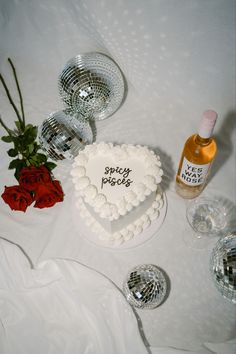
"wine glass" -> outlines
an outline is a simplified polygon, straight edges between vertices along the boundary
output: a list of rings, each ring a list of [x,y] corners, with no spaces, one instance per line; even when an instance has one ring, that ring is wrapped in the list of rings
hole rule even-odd
[[[221,237],[231,230],[235,228],[236,223],[235,216],[235,205],[229,200],[222,196],[218,196],[201,196],[189,202],[188,203],[186,209],[186,216],[189,227],[185,230],[184,237],[184,241],[188,246],[193,248],[204,249],[209,247]]]

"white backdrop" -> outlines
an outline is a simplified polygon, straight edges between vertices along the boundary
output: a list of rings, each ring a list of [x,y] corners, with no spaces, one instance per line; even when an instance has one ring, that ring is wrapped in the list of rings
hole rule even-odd
[[[99,248],[86,242],[80,234],[80,227],[72,220],[73,198],[72,184],[68,173],[71,163],[66,161],[59,164],[55,173],[60,179],[66,194],[65,201],[51,209],[38,211],[30,209],[25,215],[14,213],[0,200],[2,237],[22,246],[35,264],[52,257],[73,258],[110,278],[119,288],[129,268],[141,263],[156,263],[167,272],[171,284],[170,295],[165,303],[154,311],[138,311],[147,341],[153,347],[173,347],[203,351],[202,344],[208,342],[224,342],[235,337],[235,308],[216,292],[208,273],[210,249],[200,251],[187,248],[183,241],[183,235],[186,231],[185,216],[185,202],[174,193],[174,178],[184,142],[188,136],[197,130],[199,119],[204,109],[214,109],[220,114],[215,131],[219,150],[207,191],[222,195],[236,204],[235,162],[236,158],[236,2],[232,0],[115,0],[63,0],[30,0],[0,0],[0,70],[14,93],[15,89],[7,61],[8,56],[12,59],[16,67],[24,98],[26,115],[29,122],[39,125],[51,112],[62,108],[57,86],[57,79],[67,60],[80,53],[91,51],[99,51],[110,55],[120,66],[128,82],[128,95],[122,107],[112,117],[97,124],[97,141],[107,141],[148,145],[160,154],[165,174],[163,184],[168,200],[168,210],[165,222],[157,235],[150,242],[135,249],[119,252]],[[7,144],[0,142],[0,186],[15,184],[12,171],[8,171]],[[0,87],[0,114],[9,125],[16,119],[4,92]]]

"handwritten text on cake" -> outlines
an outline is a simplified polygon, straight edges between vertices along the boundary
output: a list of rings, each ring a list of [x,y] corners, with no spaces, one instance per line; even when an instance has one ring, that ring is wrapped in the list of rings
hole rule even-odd
[[[129,168],[115,167],[107,167],[109,166],[105,167],[104,175],[107,175],[107,177],[102,177],[101,185],[101,189],[103,189],[103,186],[107,183],[111,184],[110,185],[110,186],[123,185],[126,187],[129,187],[132,182],[133,184],[133,181],[127,177],[129,176],[129,175],[132,170]],[[118,178],[114,176],[118,175]]]

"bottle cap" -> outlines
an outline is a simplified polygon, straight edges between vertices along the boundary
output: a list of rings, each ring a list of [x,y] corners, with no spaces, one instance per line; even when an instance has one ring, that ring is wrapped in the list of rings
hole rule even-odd
[[[203,113],[203,114],[199,129],[198,134],[200,137],[204,138],[208,138],[212,136],[213,130],[218,116],[216,112],[212,110],[208,110]]]

